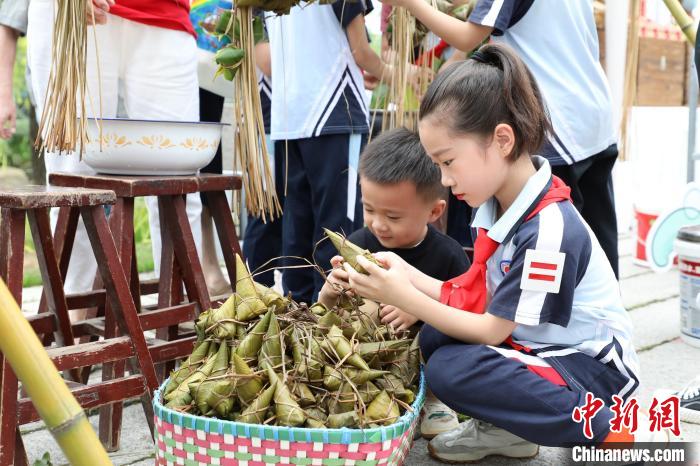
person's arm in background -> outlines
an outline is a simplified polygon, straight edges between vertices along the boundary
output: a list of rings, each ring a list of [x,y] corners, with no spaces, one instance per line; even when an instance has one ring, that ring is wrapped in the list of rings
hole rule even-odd
[[[452,46],[462,51],[469,52],[475,48],[485,39],[490,35],[494,28],[470,22],[464,22],[439,11],[423,0],[385,0],[385,3],[395,6],[405,7],[420,21],[431,31]]]
[[[258,67],[266,77],[270,78],[272,73],[271,66],[271,60],[270,47],[269,42],[260,42],[254,46],[255,62]]]
[[[350,22],[346,28],[346,33],[354,60],[361,69],[378,78],[383,79],[389,84],[392,76],[391,66],[383,61],[379,55],[371,48],[366,32],[364,13],[354,17]]]
[[[13,93],[13,73],[16,54],[16,48],[19,31],[0,23],[0,138],[4,139],[8,139],[15,133],[16,109]]]

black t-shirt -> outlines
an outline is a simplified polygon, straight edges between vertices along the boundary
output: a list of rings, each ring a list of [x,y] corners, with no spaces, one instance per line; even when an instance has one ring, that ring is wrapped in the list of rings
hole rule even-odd
[[[397,254],[409,264],[429,276],[439,280],[445,281],[463,274],[469,267],[470,263],[462,247],[458,242],[435,229],[429,224],[426,236],[420,244],[412,248],[402,248],[388,249],[382,246],[378,240],[366,227],[356,231],[349,236],[348,240],[357,245],[368,250],[372,253],[388,250]]]

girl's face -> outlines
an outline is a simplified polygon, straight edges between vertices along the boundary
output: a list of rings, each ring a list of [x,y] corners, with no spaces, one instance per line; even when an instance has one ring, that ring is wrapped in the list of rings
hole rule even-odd
[[[419,133],[422,145],[435,164],[439,167],[441,174],[441,182],[445,187],[449,188],[458,199],[463,200],[473,207],[478,207],[492,197],[502,189],[507,178],[510,166],[501,143],[494,137],[489,141],[478,135],[466,134],[455,135],[450,133],[447,126],[435,118],[429,117],[419,122]]]

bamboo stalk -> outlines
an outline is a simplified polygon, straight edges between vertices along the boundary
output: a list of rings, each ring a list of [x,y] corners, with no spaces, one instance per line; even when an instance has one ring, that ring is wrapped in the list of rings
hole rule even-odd
[[[625,81],[622,109],[622,114],[620,124],[620,139],[622,143],[620,149],[618,158],[624,161],[627,157],[627,150],[629,141],[628,128],[631,109],[636,99],[637,91],[637,75],[639,56],[639,25],[640,7],[641,5],[639,0],[632,0],[629,9],[629,16],[627,40],[627,51],[625,67]]]
[[[693,19],[690,17],[681,4],[679,0],[663,0],[666,6],[681,29],[681,30],[690,44],[694,46],[696,42],[696,30]]]
[[[67,387],[30,325],[25,318],[4,282],[0,278],[0,350],[9,363],[31,399],[38,412],[71,464],[88,466],[112,464],[98,438],[87,419],[84,412]]]

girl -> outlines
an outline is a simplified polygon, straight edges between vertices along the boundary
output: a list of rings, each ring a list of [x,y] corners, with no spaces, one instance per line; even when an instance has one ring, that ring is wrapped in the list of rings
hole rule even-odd
[[[633,347],[631,323],[622,304],[614,273],[593,233],[570,202],[569,188],[551,174],[550,164],[537,154],[551,128],[538,85],[524,63],[506,46],[488,44],[475,53],[471,59],[451,66],[437,76],[421,103],[419,129],[421,141],[432,160],[441,168],[442,183],[476,210],[472,226],[478,230],[474,261],[467,273],[444,283],[424,275],[393,253],[377,253],[385,269],[357,257],[369,275],[361,275],[345,264],[349,284],[359,295],[398,307],[425,322],[420,338],[427,383],[436,396],[451,408],[481,420],[464,422],[458,429],[438,436],[428,445],[434,457],[449,461],[473,461],[494,453],[523,458],[537,454],[537,444],[555,446],[585,442],[630,441],[650,438],[649,427],[642,418],[634,438],[624,427],[620,434],[610,433],[612,395],[626,399],[638,388],[638,361]],[[591,421],[592,435],[586,436],[582,425],[572,419],[573,410],[586,404],[588,391],[606,404]]]
[[[573,202],[595,234],[617,275],[618,266],[617,227],[612,181],[612,170],[617,157],[617,132],[614,124],[610,92],[604,72],[599,62],[599,48],[593,11],[593,3],[589,0],[477,0],[468,21],[464,22],[438,11],[422,0],[384,0],[389,4],[405,7],[434,33],[451,45],[462,51],[471,52],[489,37],[495,42],[510,45],[535,76],[550,114],[553,128],[538,154],[547,159],[553,172],[571,187]]]

